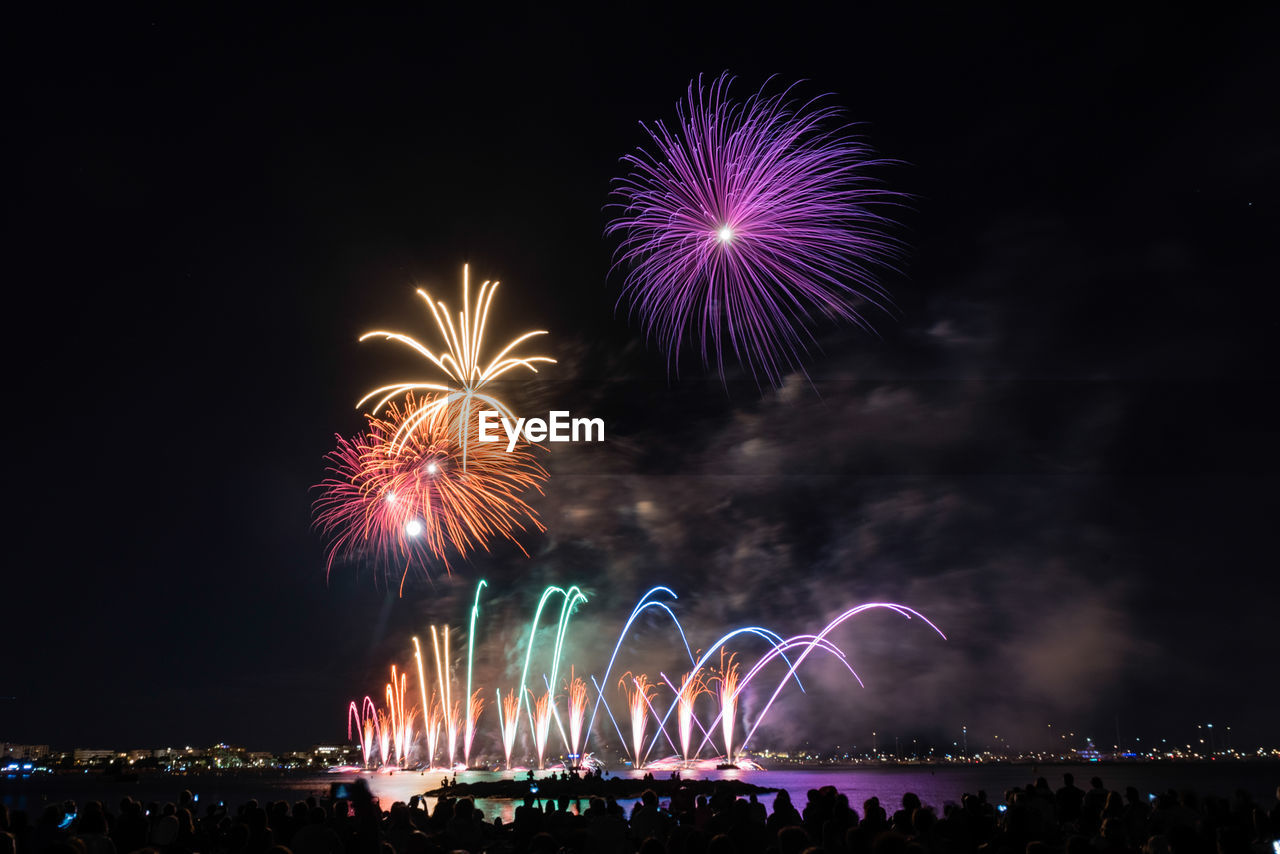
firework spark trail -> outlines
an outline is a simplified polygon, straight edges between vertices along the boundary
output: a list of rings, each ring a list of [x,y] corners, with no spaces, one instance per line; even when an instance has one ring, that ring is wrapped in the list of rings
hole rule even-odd
[[[437,354],[411,337],[400,333],[378,330],[361,335],[360,342],[372,337],[379,337],[406,345],[424,357],[443,373],[446,385],[429,382],[399,382],[375,389],[357,403],[358,409],[373,398],[381,396],[371,409],[374,414],[396,397],[415,391],[432,393],[433,403],[404,422],[391,441],[402,446],[419,423],[461,402],[468,418],[473,403],[483,404],[514,421],[515,417],[504,402],[480,390],[510,371],[523,367],[537,374],[536,363],[555,363],[554,359],[544,356],[515,356],[510,354],[528,339],[547,334],[545,330],[527,332],[510,342],[488,363],[483,363],[484,333],[490,309],[499,283],[486,281],[481,286],[474,315],[471,308],[468,264],[463,267],[463,310],[458,314],[456,326],[445,302],[433,300],[425,290],[417,289],[417,294],[426,302],[447,349]]]
[[[685,760],[690,759],[689,746],[692,734],[692,725],[694,718],[694,706],[699,695],[709,692],[708,688],[698,672],[693,672],[683,675],[679,689],[672,686],[679,703],[677,716],[678,732],[680,743],[680,755]]]
[[[718,684],[717,694],[721,707],[721,723],[725,749],[725,758],[728,763],[733,763],[732,742],[738,693],[739,669],[735,661],[735,654],[729,654],[727,665],[725,661],[725,651],[721,649],[721,667],[716,680]]]
[[[604,700],[603,705],[608,715],[614,726],[620,741],[624,746],[626,743],[626,739],[615,717],[612,712],[607,700]],[[591,679],[597,693],[597,708],[600,704],[600,696],[603,692],[600,684],[592,674]],[[588,737],[590,735],[588,727]]]
[[[405,704],[405,695],[407,688],[407,674],[397,674],[397,665],[391,665],[391,682],[386,685],[386,696],[391,727],[391,740],[393,751],[393,760],[391,764],[402,764],[407,760],[408,744],[407,722]]]
[[[908,619],[918,618],[931,628],[945,641],[947,637],[936,625],[917,611],[909,607],[894,603],[866,603],[847,610],[829,622],[802,651],[790,666],[787,675],[780,683],[762,709],[756,722],[744,738],[740,749],[745,749],[746,745],[767,714],[773,703],[781,692],[787,680],[798,668],[813,650],[817,648],[829,633],[849,619],[865,611],[873,609],[885,609],[890,610]]]
[[[784,372],[800,366],[814,336],[808,327],[815,314],[871,328],[859,308],[866,305],[886,311],[890,300],[872,273],[888,266],[900,248],[884,231],[889,222],[875,208],[900,201],[901,196],[878,189],[866,171],[883,163],[845,128],[823,129],[841,115],[835,107],[790,102],[789,89],[771,97],[760,92],[739,103],[728,96],[732,78],[725,72],[705,88],[701,77],[690,85],[674,132],[660,121],[645,128],[655,148],[621,158],[631,171],[613,189],[620,210],[605,232],[622,235],[613,268],[628,267],[621,296],[674,363],[686,338],[699,340],[703,364],[714,363],[723,377],[727,350],[759,380],[778,385]]]
[[[667,604],[649,598],[664,593],[669,595],[674,599],[678,598],[674,591],[664,586],[655,586],[644,593],[639,600],[622,627],[601,680],[599,684],[609,684],[610,675],[620,648],[631,626],[641,613],[651,607],[661,609],[667,613],[678,631],[691,663],[694,657],[683,628],[675,614]],[[597,683],[597,695],[590,720],[587,725],[586,740],[583,747],[584,752],[594,730],[594,722],[600,705],[603,700],[608,710],[608,701],[604,701],[603,692]],[[609,711],[611,719],[613,713]]]
[[[411,707],[405,711],[402,726],[402,743],[401,766],[406,768],[414,745],[414,740],[417,734],[414,728],[418,712],[417,707]]]
[[[427,755],[425,759],[425,764],[430,767],[434,759],[434,737],[429,733],[432,726],[432,715],[427,693],[427,685],[424,670],[424,664],[420,642],[418,636],[413,636],[412,641],[414,652],[415,663],[417,671],[423,721],[423,727],[427,740]]]
[[[757,635],[769,643],[771,649],[775,649],[784,643],[783,638],[773,631],[756,626],[746,626],[731,631],[722,636],[704,653],[694,662],[691,672],[696,673],[700,671],[717,651],[722,650],[727,642],[740,635],[749,634]],[[678,705],[678,700],[674,699],[659,722],[660,728],[664,728],[671,715],[676,709]],[[798,675],[793,671],[789,678],[794,678],[798,687],[803,692],[803,687]],[[657,742],[658,735],[656,733],[648,750],[652,751]],[[783,653],[783,660],[790,664]]]
[[[549,691],[533,701],[534,717],[534,734],[539,770],[544,768],[545,749],[548,741],[552,716],[553,699]]]
[[[378,737],[378,721],[375,711],[372,717],[367,717],[364,722],[361,745],[365,760],[365,767],[371,767],[371,761]]]
[[[379,709],[378,714],[378,737],[380,752],[380,764],[384,766],[392,764],[390,750],[391,746],[392,730],[391,720],[386,710]]]
[[[555,594],[565,595],[565,591],[561,588],[556,586],[548,586],[542,591],[530,626],[529,637],[526,646],[526,654],[519,687],[517,712],[523,707],[523,699],[527,692],[531,697],[532,695],[527,686],[527,676],[532,656],[536,634],[541,615],[548,600]],[[528,711],[531,731],[533,727],[533,711],[531,707]]]
[[[739,682],[735,694],[740,695],[766,666],[779,657],[790,666],[785,653],[792,649],[806,649],[817,640],[816,648],[832,655],[847,669],[860,686],[864,685],[859,676],[848,662],[842,649],[824,639],[819,639],[814,635],[797,635],[785,640],[762,656],[751,669]],[[722,722],[723,710],[710,723],[709,728],[703,728],[704,736],[694,753],[695,758],[707,744],[711,742],[713,731]],[[782,681],[785,685],[786,676]]]
[[[417,565],[424,570],[434,556],[448,572],[450,552],[464,556],[498,538],[507,539],[523,551],[517,535],[529,529],[544,530],[534,511],[520,496],[528,491],[540,492],[548,475],[524,444],[509,452],[502,443],[479,443],[471,450],[467,467],[462,466],[462,448],[456,434],[465,424],[464,435],[478,435],[478,423],[468,417],[472,410],[448,411],[428,419],[416,418],[433,404],[407,395],[403,405],[389,403],[383,416],[367,415],[367,429],[350,440],[338,436],[336,449],[328,455],[328,476],[320,485],[321,492],[313,506],[316,523],[328,540],[327,573],[339,557],[368,556],[375,566],[402,566],[401,593],[411,565]],[[410,420],[417,425],[397,445],[391,441]]]
[[[424,717],[424,730],[427,754],[425,760],[426,767],[434,767],[435,757],[439,740],[443,715],[438,699],[433,694],[430,707]]]
[[[668,743],[673,755],[677,753],[677,748],[669,733],[663,725],[659,724],[659,734],[665,738]],[[650,714],[657,720],[659,716],[651,701],[651,697],[646,695],[644,700]],[[651,683],[650,687],[657,688],[657,685]]]
[[[638,769],[643,766],[643,756],[642,749],[648,713],[651,703],[652,687],[644,674],[634,676],[628,671],[620,680],[619,684],[626,696],[631,719],[633,766]]]
[[[552,687],[556,682],[563,651],[564,643],[568,628],[569,620],[578,602],[586,603],[587,598],[575,584],[566,593],[557,628],[556,640],[554,645],[550,676],[548,680],[548,691],[554,693]],[[564,726],[560,719],[556,705],[553,698],[552,707],[552,713],[563,742],[567,744],[568,740],[565,735]]]
[[[348,720],[348,739],[352,739],[353,725],[357,736],[362,753],[362,758],[365,768],[369,767],[370,759],[375,743],[377,728],[377,713],[375,705],[369,696],[365,696],[363,703],[358,705],[356,701],[352,701],[349,707]]]
[[[569,618],[578,602],[586,603],[587,598],[575,584],[566,590],[555,586],[546,587],[540,597],[530,628],[529,637],[526,647],[526,655],[520,682],[520,703],[525,695],[534,696],[527,686],[527,677],[540,617],[548,600],[557,594],[565,597],[558,623],[551,670],[551,681],[558,672],[560,655]],[[534,727],[533,711],[531,707],[528,711],[531,729]],[[553,704],[552,713],[556,712]]]
[[[481,696],[481,692],[478,688],[470,697],[464,724],[463,749],[463,760],[465,766],[470,767],[470,758],[473,740],[476,732],[476,726],[484,707],[484,701]]]
[[[556,695],[552,689],[552,684],[546,674],[543,674],[544,689],[548,692],[552,694],[552,705],[551,707],[552,719],[556,726],[566,753],[569,749],[569,738],[561,721],[555,699]]]
[[[498,704],[496,709],[499,720],[499,726],[507,770],[511,769],[511,756],[518,730],[520,705],[518,697],[515,693],[509,693],[504,699],[499,688],[497,692]]]
[[[476,623],[479,613],[480,594],[487,585],[487,581],[483,580],[478,581],[470,617],[468,636],[467,679],[466,696],[470,698],[465,726],[464,741],[464,764],[470,767],[470,753],[479,718],[483,708],[483,701],[478,690],[473,693],[472,684],[474,657],[474,644],[476,633]]]
[[[446,733],[449,737],[448,750],[450,768],[457,768],[457,753],[460,746],[458,742],[463,728],[463,720],[464,716],[461,700],[455,700],[451,710],[446,713],[445,722]]]
[[[459,709],[452,699],[452,690],[449,653],[449,629],[447,625],[438,632],[436,626],[431,626],[432,641],[437,673],[449,768],[453,768],[456,763],[456,752],[459,721]]]
[[[569,753],[572,761],[577,764],[576,759],[580,756],[579,751],[588,700],[586,682],[578,677],[571,666],[571,675],[567,685],[567,697],[569,728]]]

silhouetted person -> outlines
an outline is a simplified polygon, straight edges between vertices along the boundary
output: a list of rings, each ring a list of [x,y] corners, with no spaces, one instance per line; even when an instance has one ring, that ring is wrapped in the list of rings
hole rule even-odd
[[[1084,791],[1074,785],[1074,778],[1072,774],[1066,772],[1063,776],[1064,785],[1055,792],[1055,807],[1059,822],[1065,824],[1075,824],[1080,818],[1084,795]]]

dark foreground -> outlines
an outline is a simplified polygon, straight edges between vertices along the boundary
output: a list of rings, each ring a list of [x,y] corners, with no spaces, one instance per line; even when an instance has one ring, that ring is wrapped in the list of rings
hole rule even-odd
[[[367,854],[603,852],[607,854],[768,854],[1193,854],[1273,854],[1273,840],[1280,836],[1280,799],[1257,802],[1243,789],[1225,797],[1178,789],[1145,796],[1132,787],[1112,792],[1096,777],[1081,789],[1067,779],[1050,782],[1042,777],[1002,793],[958,792],[939,808],[907,792],[898,802],[882,804],[874,795],[855,805],[832,785],[810,790],[794,803],[786,789],[778,790],[770,811],[749,785],[735,781],[627,780],[537,780],[538,793],[529,793],[530,781],[498,781],[451,786],[439,791],[431,811],[418,795],[384,809],[362,784],[354,784],[334,798],[312,797],[295,802],[199,803],[186,791],[171,803],[141,802],[126,796],[117,804],[53,802],[32,813],[0,806],[0,854]],[[486,821],[472,797],[504,797],[488,790],[523,785],[525,795],[510,821]],[[621,803],[637,785],[645,788],[629,811]],[[585,809],[572,802],[585,797]],[[599,782],[599,793],[585,790]]]

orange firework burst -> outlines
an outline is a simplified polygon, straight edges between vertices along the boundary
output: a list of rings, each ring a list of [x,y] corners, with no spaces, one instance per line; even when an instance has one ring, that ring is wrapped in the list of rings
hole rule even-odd
[[[519,446],[509,453],[502,442],[478,442],[478,400],[467,411],[452,407],[437,410],[427,419],[418,416],[434,402],[429,398],[418,402],[410,394],[402,406],[389,402],[382,416],[367,416],[369,429],[350,440],[339,437],[337,449],[328,456],[330,476],[320,485],[322,493],[315,503],[317,524],[329,538],[328,569],[338,557],[363,557],[382,567],[403,564],[401,589],[415,558],[425,573],[428,559],[437,558],[449,572],[448,556],[451,551],[463,556],[499,536],[520,546],[516,535],[528,527],[544,530],[532,508],[519,496],[527,490],[540,491],[547,474],[534,458],[528,446]],[[415,426],[399,440],[393,440],[409,422]]]
[[[677,696],[678,704],[677,712],[678,730],[681,747],[681,754],[684,760],[690,760],[689,749],[692,733],[694,706],[698,697],[705,693],[709,693],[709,689],[699,673],[695,671],[684,676]]]
[[[545,753],[553,714],[553,699],[549,691],[533,700],[534,720],[534,737],[539,769],[543,769]]]
[[[643,673],[635,677],[628,671],[620,681],[619,686],[627,697],[627,702],[630,713],[632,736],[633,768],[640,768],[643,764],[643,744],[649,708],[654,696],[654,687]]]
[[[464,726],[463,749],[463,758],[464,764],[470,767],[470,755],[478,721],[484,709],[484,701],[478,688],[469,700]]]
[[[569,735],[569,745],[570,759],[573,763],[577,764],[581,738],[588,700],[586,682],[577,676],[571,667],[571,676],[567,683],[568,703]]]
[[[730,654],[726,662],[724,650],[722,650],[720,674],[715,678],[718,683],[718,695],[721,706],[721,724],[725,747],[725,762],[733,762],[732,744],[739,687],[739,671],[735,654]]]
[[[504,697],[499,690],[497,694],[499,702],[497,710],[500,730],[506,765],[509,771],[511,766],[511,755],[514,745],[519,723],[520,701],[520,696],[513,691]]]

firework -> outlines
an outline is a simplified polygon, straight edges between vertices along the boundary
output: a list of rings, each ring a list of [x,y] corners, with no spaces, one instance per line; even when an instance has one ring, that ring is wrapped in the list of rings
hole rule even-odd
[[[478,688],[471,696],[468,702],[467,712],[464,723],[463,748],[463,764],[470,768],[470,756],[477,725],[484,706],[484,701]]]
[[[447,349],[437,353],[411,337],[400,333],[378,330],[361,335],[360,342],[372,337],[379,337],[406,345],[432,363],[442,374],[446,384],[416,381],[393,383],[373,390],[357,403],[357,408],[378,397],[371,410],[375,415],[393,399],[414,391],[430,393],[429,403],[416,411],[398,426],[391,440],[397,447],[408,443],[419,423],[461,404],[462,414],[469,419],[473,404],[481,403],[514,421],[510,408],[500,400],[481,390],[513,369],[524,368],[537,374],[537,363],[555,363],[550,357],[512,355],[514,351],[531,338],[547,334],[544,330],[527,332],[508,343],[487,363],[483,362],[484,334],[489,313],[499,282],[484,281],[473,311],[470,299],[469,266],[463,265],[463,310],[458,314],[456,324],[444,301],[434,301],[426,291],[418,289],[417,294],[426,302]]]
[[[407,674],[397,674],[397,666],[391,665],[391,680],[387,685],[385,690],[388,707],[388,716],[391,730],[392,764],[404,765],[407,760],[411,733],[410,712],[406,711],[405,698],[407,687]]]
[[[697,671],[687,674],[683,677],[677,695],[678,706],[677,717],[681,756],[686,760],[690,760],[689,747],[691,742],[694,707],[697,697],[709,690]]]
[[[412,563],[425,569],[432,556],[440,560],[448,572],[450,552],[464,556],[498,536],[509,540],[522,550],[516,535],[529,527],[544,531],[532,508],[519,496],[528,489],[540,492],[547,475],[525,446],[510,452],[500,443],[474,443],[464,469],[457,425],[464,424],[464,432],[475,438],[479,424],[455,409],[424,420],[416,417],[431,405],[410,395],[403,404],[389,403],[383,417],[368,415],[368,430],[350,440],[339,437],[337,449],[329,455],[329,476],[320,486],[322,493],[315,503],[317,524],[329,538],[328,569],[339,556],[367,556],[377,565],[403,565],[401,592]],[[393,437],[411,420],[415,428],[398,444]]]
[[[440,735],[443,714],[440,705],[433,695],[432,703],[424,717],[424,738],[426,745],[426,757],[424,761],[429,768],[433,766]]]
[[[571,666],[571,675],[566,685],[568,701],[569,739],[568,747],[571,761],[576,762],[581,744],[581,738],[588,700],[586,682],[577,676]]]
[[[349,707],[348,722],[348,739],[352,739],[353,727],[359,740],[364,767],[369,767],[378,731],[378,723],[377,712],[374,702],[369,696],[365,696],[362,705],[358,705],[356,701],[352,701]]]
[[[658,687],[645,676],[626,672],[619,682],[630,716],[630,735],[625,734],[604,695],[601,681],[593,674],[588,677],[612,727],[631,755],[634,767],[641,768],[663,738],[682,763],[692,766],[703,749],[718,737],[723,740],[723,761],[746,762],[743,753],[788,683],[803,690],[798,671],[811,654],[818,651],[835,658],[859,686],[863,683],[843,652],[828,636],[848,620],[872,610],[888,610],[908,619],[918,619],[944,639],[940,629],[913,608],[893,603],[866,603],[843,611],[816,633],[783,637],[761,626],[744,626],[730,630],[695,657],[676,615],[658,596],[676,596],[669,588],[655,587],[644,594],[625,623],[604,669],[609,674],[632,626],[645,610],[658,609],[670,617],[675,631],[668,636],[673,650],[687,654],[691,666],[677,684],[660,671],[661,681],[673,691],[670,705],[660,709],[655,703]],[[454,674],[450,629],[431,626],[435,690],[430,691],[421,641],[412,638],[423,709],[407,708],[408,678],[394,665],[386,689],[386,709],[378,709],[369,697],[345,707],[349,739],[356,732],[366,765],[372,765],[376,750],[383,767],[406,766],[411,761],[430,767],[442,735],[449,767],[456,767],[459,739],[464,762],[469,765],[482,711],[481,691],[455,697],[462,689],[460,674]],[[504,756],[509,770],[526,701],[539,768],[545,765],[552,722],[556,724],[570,763],[585,756],[592,726],[586,715],[589,701],[586,680],[577,677],[578,661],[562,686],[566,701],[567,727],[560,722],[553,680],[566,653],[570,616],[585,597],[577,586],[545,588],[530,628],[521,682],[514,691],[496,691],[496,716]],[[541,616],[549,602],[559,596],[562,603],[553,647],[540,680],[547,690],[539,697],[525,686]],[[766,699],[753,691],[754,720],[740,740],[736,731],[740,698],[782,664],[786,671]],[[730,653],[728,644],[753,637],[769,647],[749,668],[738,666],[739,653]],[[720,711],[707,723],[697,718],[697,700],[703,693],[715,695]],[[417,751],[417,721],[421,720],[424,751]],[[468,643],[468,677],[475,644]],[[474,639],[477,606],[473,604],[471,632]],[[666,724],[675,715],[676,739]],[[701,741],[693,748],[694,727],[701,732]],[[607,647],[601,647],[599,663],[604,664]],[[720,667],[711,663],[717,653]]]
[[[417,672],[420,697],[423,716],[423,727],[428,749],[425,764],[429,767],[433,761],[434,747],[434,737],[430,731],[433,724],[431,706],[428,702],[427,690],[421,646],[418,637],[413,636],[412,641]]]
[[[632,743],[633,767],[639,769],[643,764],[643,744],[649,706],[653,695],[653,688],[644,674],[633,677],[629,671],[622,678],[619,683],[627,699],[627,703],[630,713]]]
[[[531,693],[527,686],[528,671],[533,651],[535,638],[541,615],[548,601],[555,595],[560,595],[564,599],[557,628],[555,645],[553,650],[548,688],[555,683],[570,617],[579,603],[585,603],[588,599],[576,584],[566,589],[554,586],[547,586],[541,595],[531,624],[525,659],[521,677],[521,701],[526,692]],[[528,709],[531,728],[534,727],[533,708]],[[551,712],[555,714],[554,704]]]
[[[470,755],[476,728],[484,703],[479,690],[472,692],[472,684],[474,657],[474,644],[476,633],[476,622],[479,615],[479,606],[480,594],[487,585],[486,580],[480,580],[477,585],[470,620],[468,638],[467,683],[466,695],[469,699],[464,735],[464,763],[470,768]]]
[[[673,590],[664,586],[656,586],[651,588],[640,598],[622,627],[603,675],[602,679],[598,682],[591,676],[597,692],[591,718],[587,726],[587,741],[594,729],[594,723],[600,706],[604,699],[604,693],[601,689],[601,684],[607,684],[619,651],[626,636],[635,620],[647,609],[654,608],[664,611],[671,619],[692,662],[693,656],[683,629],[676,615],[667,604],[654,598],[662,594],[670,595],[673,599],[678,598]],[[612,719],[612,713],[605,702],[606,710]]]
[[[884,233],[888,221],[876,209],[899,198],[870,182],[866,168],[882,163],[844,127],[828,128],[840,111],[813,101],[801,105],[789,100],[789,90],[770,97],[760,92],[739,103],[728,95],[732,78],[724,73],[705,88],[701,78],[690,84],[685,104],[677,106],[677,125],[673,131],[660,121],[645,128],[655,148],[623,157],[630,173],[615,186],[618,212],[605,231],[622,235],[614,266],[627,268],[622,295],[649,334],[667,351],[670,366],[687,340],[699,342],[704,365],[713,362],[723,377],[726,357],[737,359],[757,379],[777,385],[786,371],[800,367],[812,337],[809,324],[817,315],[870,328],[865,308],[885,309],[889,298],[872,275],[894,257],[897,244]]]
[[[553,699],[549,691],[533,700],[531,704],[533,712],[534,723],[533,727],[538,764],[540,771],[544,766],[545,750],[548,740],[553,711]]]
[[[730,654],[726,664],[724,651],[721,650],[721,669],[716,679],[718,686],[717,694],[721,704],[721,725],[725,748],[725,761],[733,763],[732,744],[738,694],[739,670],[734,654]]]
[[[509,693],[505,698],[498,689],[497,694],[498,700],[497,711],[500,733],[507,770],[511,769],[511,755],[518,729],[520,706],[519,697],[516,692]]]
[[[379,709],[377,713],[378,729],[378,740],[380,752],[380,764],[385,765],[392,764],[391,755],[392,723],[387,711]]]
[[[436,665],[448,761],[448,767],[454,768],[459,724],[459,707],[452,699],[452,681],[450,675],[449,640],[449,630],[446,625],[438,634],[435,626],[431,626],[432,643]]]

